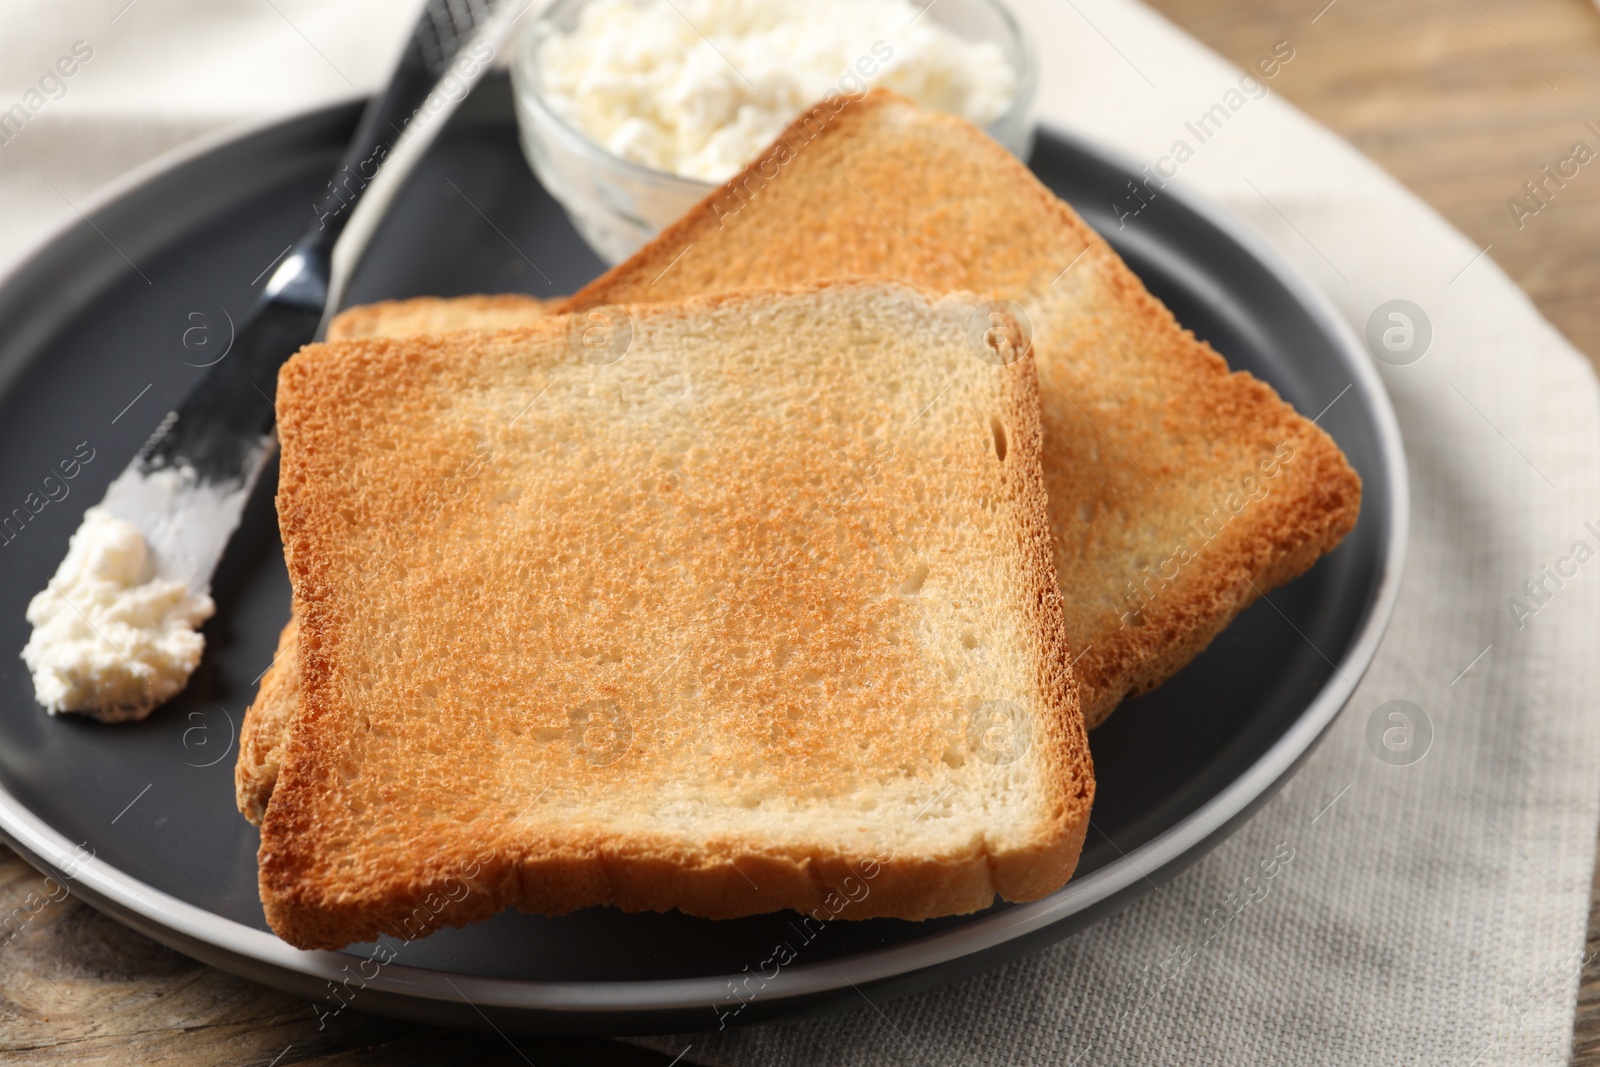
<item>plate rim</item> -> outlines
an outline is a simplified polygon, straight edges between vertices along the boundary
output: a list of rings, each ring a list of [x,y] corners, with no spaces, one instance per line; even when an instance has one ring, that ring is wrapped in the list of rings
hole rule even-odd
[[[849,956],[784,968],[759,994],[764,1015],[838,992],[851,984],[886,982],[1010,945],[1098,906],[1114,906],[1151,873],[1169,878],[1204,854],[1207,840],[1231,830],[1282,785],[1316,746],[1360,684],[1392,620],[1409,543],[1411,498],[1401,430],[1386,388],[1364,345],[1327,295],[1236,218],[1195,190],[1173,184],[1164,192],[1259,261],[1337,345],[1354,377],[1350,387],[1361,394],[1374,418],[1379,462],[1388,478],[1389,535],[1383,548],[1376,590],[1355,637],[1326,682],[1285,732],[1225,788],[1154,838],[1042,900],[1018,904],[956,928]],[[294,949],[275,935],[224,917],[150,886],[101,860],[74,856],[75,845],[0,785],[0,835],[33,866],[60,874],[69,866],[76,868],[65,884],[81,896],[160,940],[163,932],[215,966],[246,961],[312,985],[341,980],[353,952]],[[469,1004],[478,1008],[591,1015],[680,1015],[725,1001],[729,975],[618,981],[547,981],[469,975],[390,962],[364,988],[377,993],[368,1006],[381,1010],[384,996],[433,1004]],[[47,231],[0,276],[0,289],[24,275],[36,258],[85,220],[171,171],[279,127],[350,107],[366,98],[357,91],[315,107],[222,127],[142,163],[79,202],[80,214]],[[1075,151],[1137,174],[1139,164],[1124,152],[1043,121],[1036,129]]]

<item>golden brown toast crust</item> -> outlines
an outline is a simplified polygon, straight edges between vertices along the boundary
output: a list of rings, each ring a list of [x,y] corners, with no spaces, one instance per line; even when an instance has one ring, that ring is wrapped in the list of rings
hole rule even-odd
[[[282,631],[274,658],[262,676],[256,697],[246,712],[240,730],[238,755],[235,768],[236,802],[241,812],[252,824],[260,825],[281,767],[282,749],[289,722],[299,709],[300,679],[298,656],[298,628],[292,616]]]
[[[598,903],[726,917],[784,908],[812,911],[849,897],[848,917],[943,915],[1054,892],[1077,863],[1093,793],[1092,767],[1062,634],[1040,469],[1037,377],[1026,359],[999,369],[918,339],[941,323],[964,341],[953,297],[934,304],[901,286],[835,284],[791,294],[731,293],[680,304],[630,308],[637,346],[675,337],[680,368],[652,386],[694,432],[679,426],[644,390],[616,392],[661,414],[619,453],[673,457],[643,489],[606,474],[606,454],[558,431],[591,425],[561,405],[613,403],[606,377],[579,389],[562,317],[505,333],[358,341],[303,349],[280,374],[278,401],[283,450],[278,509],[294,591],[302,691],[262,830],[260,888],[269,923],[292,945],[327,948],[403,930],[412,915],[433,927],[482,919],[509,905],[552,914]],[[678,586],[630,569],[639,553],[670,539],[708,540],[689,588],[719,589],[727,575],[750,574],[716,596],[715,639],[673,688],[632,703],[631,745],[616,763],[566,756],[539,719],[574,680],[636,698],[643,670],[611,659],[605,635],[683,613],[652,610],[649,597]],[[941,700],[987,670],[1021,680],[1011,698],[1038,707],[1023,759],[993,766],[951,748],[971,741],[970,707]],[[711,808],[703,829],[674,834],[601,812],[613,792],[721,782],[731,773],[765,785],[754,801]],[[1016,773],[1027,820],[981,819],[979,833],[909,809],[903,796],[939,798],[938,782],[1007,782]],[[562,524],[609,530],[582,513],[606,502],[599,486],[641,508],[658,492],[677,494],[667,521],[612,523],[633,540],[595,558]],[[850,420],[892,410],[897,421],[924,404],[896,394],[905,368],[942,358],[926,424],[905,420],[899,452],[876,450]],[[796,351],[794,322],[844,320],[873,336],[858,347]],[[813,791],[875,799],[885,810],[840,815],[839,831],[775,831],[814,802],[833,819],[835,794]],[[782,387],[807,398],[744,426],[725,404]],[[815,477],[857,478],[853,450],[884,467],[820,513]],[[522,816],[546,787],[574,794],[593,818]],[[937,848],[885,852],[867,832],[875,823],[929,833]],[[962,599],[985,621],[912,627],[907,620]],[[571,585],[577,579],[596,626],[557,625]],[[929,671],[915,633],[961,661]],[[489,429],[544,389],[518,429]],[[899,581],[916,552],[934,561],[911,586]],[[638,349],[618,366],[639,375],[655,365]],[[507,674],[510,663],[536,664],[534,685]],[[484,559],[513,579],[471,580]],[[519,637],[539,614],[553,618],[536,639]],[[651,721],[690,693],[694,710]],[[777,550],[797,536],[809,563]],[[585,457],[572,475],[560,459],[570,447]],[[541,482],[513,476],[538,462]],[[469,477],[460,457],[484,457]],[[751,347],[722,355],[729,337]],[[712,731],[691,745],[681,731]]]
[[[1151,690],[1187,663],[1253,599],[1302,572],[1353,528],[1360,505],[1360,480],[1330,438],[1247,372],[1229,373],[1224,359],[1182,327],[1099,236],[1006,150],[958,117],[923,110],[893,93],[876,89],[859,100],[839,99],[792,124],[760,158],[630,258],[560,305],[566,309],[671,299],[737,285],[789,285],[827,276],[882,275],[936,291],[973,290],[1016,301],[1032,319],[1044,417],[1044,474],[1069,639],[1089,727],[1098,725],[1124,697]]]
[[[341,311],[329,324],[326,339],[330,342],[377,336],[399,337],[451,332],[467,328],[489,330],[520,326],[546,312],[546,302],[525,294],[499,294],[452,297],[421,297],[355,306]]]

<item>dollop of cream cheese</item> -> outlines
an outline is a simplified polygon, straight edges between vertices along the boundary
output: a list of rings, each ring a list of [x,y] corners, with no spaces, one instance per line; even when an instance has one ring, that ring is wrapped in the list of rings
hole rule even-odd
[[[831,91],[850,96],[879,85],[900,92],[926,107],[955,113],[982,127],[1000,117],[1016,95],[1017,77],[997,42],[962,39],[904,0],[596,0],[583,6],[574,30],[545,37],[537,57],[541,91],[553,110],[616,155],[662,170],[711,182],[726,181],[778,136],[785,126]]]
[[[37,700],[51,712],[81,712],[107,722],[143,719],[155,707],[179,693],[200,661],[205,639],[196,630],[216,609],[209,595],[192,595],[185,582],[156,578],[154,563],[139,529],[99,507],[88,509],[52,581],[30,601],[25,617],[35,628],[21,655],[32,675]]]

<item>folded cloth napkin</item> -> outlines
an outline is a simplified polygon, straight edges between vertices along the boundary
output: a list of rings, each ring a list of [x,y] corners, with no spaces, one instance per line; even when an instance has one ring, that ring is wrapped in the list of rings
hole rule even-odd
[[[1600,407],[1591,370],[1482,251],[1340,140],[1285,105],[1272,90],[1293,81],[1296,57],[1320,47],[1309,25],[1262,45],[1253,83],[1133,0],[1013,0],[1042,59],[1041,116],[1156,165],[1183,139],[1193,148],[1173,180],[1222,204],[1325,289],[1359,333],[1388,301],[1410,300],[1432,328],[1426,355],[1407,366],[1380,365],[1406,437],[1413,486],[1413,536],[1399,606],[1379,658],[1327,740],[1288,786],[1232,838],[1161,890],[1054,948],[954,987],[837,1016],[655,1041],[662,1049],[714,1064],[894,1064],[913,1062],[1077,1065],[1180,1062],[1544,1064],[1566,1060],[1600,812],[1600,721],[1589,712],[1600,666],[1592,620],[1600,616]],[[89,195],[170,147],[239,123],[266,120],[377,85],[410,25],[410,4],[300,0],[198,5],[177,0],[14,0],[0,10],[0,110],[27,100],[29,121],[0,141],[0,273],[75,214]],[[1365,739],[1375,709],[1396,698],[1417,704],[1434,734],[1426,757],[1405,767],[1379,761]],[[1283,847],[1294,851],[1263,897],[1208,942],[1195,933],[1200,920]],[[1220,102],[1230,114],[1202,145],[1184,126]],[[41,86],[41,77],[70,54],[74,74]]]

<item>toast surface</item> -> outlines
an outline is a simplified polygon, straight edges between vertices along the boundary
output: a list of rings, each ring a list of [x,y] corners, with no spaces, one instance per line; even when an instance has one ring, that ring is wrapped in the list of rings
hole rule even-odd
[[[497,294],[450,297],[421,297],[360,305],[343,310],[329,322],[327,341],[332,342],[377,336],[404,337],[469,329],[491,330],[521,326],[546,312],[547,302],[525,294]]]
[[[1189,662],[1251,601],[1307,569],[1354,527],[1360,505],[1361,481],[1329,436],[1247,372],[1230,372],[1221,356],[1182,327],[1099,236],[1003,147],[959,117],[921,109],[897,94],[877,89],[860,99],[839,98],[801,118],[752,164],[645,247],[560,305],[566,310],[682,297],[741,285],[786,286],[824,277],[878,274],[934,291],[972,290],[1016,302],[1030,320],[1040,383],[1044,431],[1043,468],[1066,624],[1086,720],[1097,726],[1123,698],[1149,691]]]
[[[546,302],[521,293],[444,298],[424,297],[379,302],[345,309],[331,320],[326,336],[329,343],[371,337],[405,337],[470,330],[494,330],[525,325],[548,314]],[[274,659],[265,671],[241,725],[240,748],[235,767],[236,805],[251,823],[260,826],[280,765],[284,731],[298,707],[299,682],[295,624],[292,617],[281,633]]]
[[[1082,845],[1094,784],[1066,650],[1042,488],[1037,380],[1028,359],[999,367],[977,358],[967,336],[972,297],[929,297],[898,284],[843,283],[784,293],[745,293],[627,310],[632,345],[606,366],[583,362],[562,316],[515,331],[310,346],[285,365],[277,394],[283,450],[278,509],[295,596],[301,693],[261,832],[261,893],[269,923],[292,945],[329,948],[401,930],[419,913],[438,926],[481,919],[509,905],[552,914],[597,903],[728,917],[851,897],[849,916],[929,917],[1046,895],[1067,880]]]

